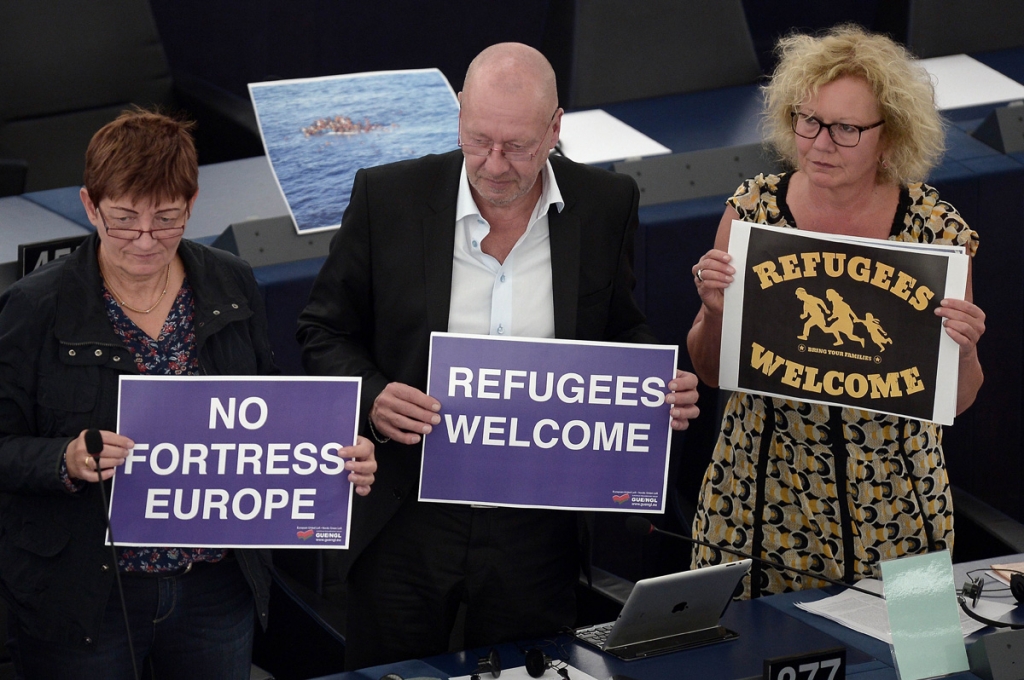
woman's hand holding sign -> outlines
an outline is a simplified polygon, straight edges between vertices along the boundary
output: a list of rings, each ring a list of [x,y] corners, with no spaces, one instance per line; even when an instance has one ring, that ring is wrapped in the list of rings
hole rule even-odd
[[[984,375],[977,353],[977,343],[986,330],[985,321],[986,315],[973,301],[972,264],[969,264],[967,282],[964,299],[944,298],[935,310],[936,315],[942,317],[945,331],[959,346],[959,360],[957,390],[957,416],[967,409],[974,401],[984,379]]]
[[[935,314],[943,318],[943,324],[948,335],[954,339],[960,347],[960,354],[962,359],[970,357],[976,353],[976,345],[986,329],[984,312],[971,301],[952,298],[945,298],[935,310]]]
[[[712,387],[716,387],[718,383],[719,359],[721,339],[721,327],[724,304],[724,291],[734,280],[735,269],[731,264],[732,258],[726,250],[728,246],[732,221],[740,217],[734,208],[727,207],[720,221],[713,249],[704,254],[691,269],[694,283],[702,302],[701,308],[687,337],[687,348],[693,365],[700,380]]]
[[[355,485],[355,492],[363,497],[370,493],[370,488],[374,481],[374,474],[377,468],[373,443],[365,437],[358,436],[356,445],[339,449],[338,454],[346,460],[345,469],[349,472],[348,481]]]
[[[695,284],[704,306],[713,313],[721,315],[723,306],[724,294],[724,289],[732,283],[735,270],[730,264],[731,256],[723,250],[711,249],[691,268]]]

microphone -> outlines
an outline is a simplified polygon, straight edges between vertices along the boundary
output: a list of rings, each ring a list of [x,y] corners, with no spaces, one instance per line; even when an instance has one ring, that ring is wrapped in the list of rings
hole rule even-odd
[[[470,676],[472,680],[480,680],[481,674],[488,673],[494,678],[499,677],[502,669],[500,656],[497,650],[492,647],[486,657],[480,657],[478,660],[478,666]]]
[[[84,439],[87,453],[92,456],[96,463],[96,470],[99,477],[100,474],[100,466],[99,461],[104,445],[100,431],[95,428],[91,428],[86,431]]]
[[[525,656],[525,668],[528,674],[532,678],[538,678],[542,677],[548,668],[554,668],[559,675],[565,680],[569,680],[568,670],[565,666],[557,667],[557,662],[547,655],[539,648],[534,647],[526,651]]]
[[[124,593],[118,566],[118,557],[115,547],[113,534],[109,519],[108,508],[104,484],[100,470],[100,456],[104,447],[102,436],[99,430],[95,428],[86,429],[84,440],[87,452],[96,462],[97,479],[100,492],[100,502],[108,534],[110,538],[112,563],[123,615],[129,650],[132,662],[133,678],[140,678],[136,660]]]
[[[1024,624],[996,620],[984,617],[973,611],[981,598],[984,587],[984,577],[979,577],[966,582],[957,595],[957,601],[962,611],[969,617],[988,626],[999,628],[1007,628],[1015,630],[1024,629]],[[1015,590],[1013,579],[1017,579],[1020,572],[1014,572],[1011,578],[1011,592],[1019,604],[1023,601],[1018,596],[1019,584]],[[968,608],[966,598],[971,598],[973,604]]]
[[[687,536],[670,532],[657,528],[648,520],[642,517],[634,515],[626,518],[625,525],[628,532],[636,535],[645,536],[657,533],[680,539],[693,544],[717,550],[743,558],[752,560],[779,570],[792,572],[863,593],[879,598],[884,599],[883,595],[815,573],[770,560],[765,559],[740,551],[706,542]]]

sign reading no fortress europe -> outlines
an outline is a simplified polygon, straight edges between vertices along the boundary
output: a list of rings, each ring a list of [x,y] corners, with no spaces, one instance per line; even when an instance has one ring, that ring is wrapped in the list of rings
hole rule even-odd
[[[524,507],[663,512],[670,440],[670,407],[665,401],[668,383],[675,375],[677,347],[667,346],[480,336],[434,333],[431,338],[428,393],[441,401],[441,423],[424,439],[419,500]]]
[[[724,388],[882,412],[951,424],[955,411],[958,347],[942,328],[942,319],[933,313],[943,297],[964,297],[968,258],[960,247],[913,244],[808,233],[733,221],[729,247],[738,275],[726,290],[720,380]]]
[[[355,444],[361,381],[357,378],[313,378],[125,376],[120,379],[117,431],[136,443],[123,465],[117,469],[111,494],[110,521],[115,544],[143,546],[341,548],[348,547],[352,487],[337,449]]]

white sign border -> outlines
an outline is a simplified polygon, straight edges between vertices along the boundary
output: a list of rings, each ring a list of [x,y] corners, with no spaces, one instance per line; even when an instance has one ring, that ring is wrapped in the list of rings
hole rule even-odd
[[[797,229],[771,226],[733,219],[730,232],[729,251],[735,265],[746,262],[750,230],[758,229],[825,242],[853,243],[883,250],[910,251],[923,251],[947,257],[946,286],[944,297],[963,299],[965,295],[969,258],[962,246],[910,243],[840,235],[804,232]],[[735,266],[734,281],[724,290],[724,301],[719,376],[719,386],[723,389],[739,391],[738,382],[744,290],[747,267]],[[952,425],[956,414],[959,346],[942,327],[940,331],[933,415],[933,421],[943,425]],[[745,389],[740,391],[762,394],[769,397],[823,404],[843,408],[854,408],[847,405],[822,399],[798,398],[771,392]],[[917,419],[913,416],[889,411],[879,411],[902,417]]]

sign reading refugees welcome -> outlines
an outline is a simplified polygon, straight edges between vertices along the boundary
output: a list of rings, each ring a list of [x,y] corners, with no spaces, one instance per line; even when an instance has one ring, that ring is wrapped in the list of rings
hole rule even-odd
[[[968,258],[960,247],[935,246],[816,234],[733,221],[729,249],[737,274],[725,293],[720,380],[723,388],[870,410],[951,424],[955,413],[958,347],[945,331],[935,309],[944,297],[964,297]]]
[[[670,407],[665,401],[667,385],[675,374],[677,347],[667,346],[476,336],[436,333],[431,335],[429,394],[441,401],[441,423],[424,439],[419,500],[523,507],[664,512],[670,438]]]
[[[361,381],[357,378],[284,378],[169,376],[125,376],[120,379],[117,431],[136,442],[123,465],[117,469],[111,494],[110,519],[114,542],[119,545],[217,547],[347,548],[352,487],[337,449],[355,444]]]

